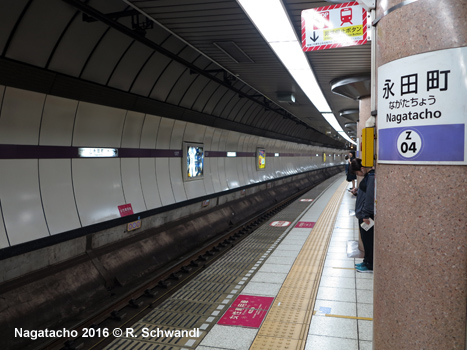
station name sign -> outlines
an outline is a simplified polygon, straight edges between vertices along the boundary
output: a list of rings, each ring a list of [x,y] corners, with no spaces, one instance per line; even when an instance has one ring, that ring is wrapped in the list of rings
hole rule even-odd
[[[467,55],[467,47],[435,51],[411,56],[390,62],[378,68],[378,163],[413,164],[451,164],[456,165],[467,164],[466,156],[467,152],[465,137],[466,133],[467,89],[467,73],[462,63]]]

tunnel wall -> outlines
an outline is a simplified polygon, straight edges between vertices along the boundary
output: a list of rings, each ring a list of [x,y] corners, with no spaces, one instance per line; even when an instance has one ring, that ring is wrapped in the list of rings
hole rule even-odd
[[[120,218],[119,206],[130,204],[135,214],[243,186],[262,182],[302,172],[343,163],[344,151],[312,146],[260,137],[177,120],[4,86],[0,86],[0,253],[5,248]],[[202,143],[205,151],[204,178],[196,181],[185,181],[183,174],[183,142]],[[119,156],[115,158],[79,158],[78,147],[118,149]],[[259,146],[267,151],[266,169],[257,171],[255,153]],[[227,158],[226,151],[238,152],[237,158]]]

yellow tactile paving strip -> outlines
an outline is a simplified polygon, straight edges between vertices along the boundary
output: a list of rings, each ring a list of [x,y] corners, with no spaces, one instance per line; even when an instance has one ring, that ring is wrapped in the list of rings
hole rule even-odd
[[[333,230],[339,207],[348,184],[345,180],[339,187],[318,219],[308,238],[304,244],[278,294],[252,345],[249,350],[275,350],[304,349],[310,324],[320,280],[329,243]]]

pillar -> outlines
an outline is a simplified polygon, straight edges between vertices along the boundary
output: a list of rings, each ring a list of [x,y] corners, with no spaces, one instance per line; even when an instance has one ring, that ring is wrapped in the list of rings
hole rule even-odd
[[[421,164],[402,162],[395,164],[381,163],[379,158],[376,169],[376,196],[374,294],[373,349],[382,350],[407,349],[466,349],[467,251],[467,165]],[[376,66],[379,75],[384,65],[400,59],[431,52],[438,55],[452,48],[467,47],[467,2],[463,0],[442,1],[436,0],[421,0],[414,2],[395,0],[377,1],[376,18],[382,17],[376,25]],[[382,81],[378,78],[377,127],[381,133],[380,126],[386,116],[380,115]],[[438,96],[452,96],[453,90],[443,95],[438,90],[430,90],[438,99],[438,104],[443,103]],[[454,111],[467,123],[467,109]],[[460,58],[456,64],[467,66],[467,55]],[[459,82],[461,76],[450,75],[449,83]],[[442,139],[438,145],[441,150],[444,146]],[[381,148],[381,134],[377,147]],[[460,68],[453,66],[453,71]]]

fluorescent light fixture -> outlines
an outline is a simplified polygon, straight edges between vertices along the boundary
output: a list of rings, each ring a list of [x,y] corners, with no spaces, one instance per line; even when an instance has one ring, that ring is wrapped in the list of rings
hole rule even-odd
[[[330,108],[309,65],[308,61],[289,19],[281,0],[237,0],[237,1],[279,58],[300,87],[314,105],[337,132],[349,142],[354,143],[348,136],[344,137],[345,133],[339,125]]]
[[[80,148],[79,147],[78,152],[79,157],[94,158],[103,158],[114,157],[118,157],[118,149],[112,148]]]
[[[356,142],[351,139],[344,131],[339,131],[341,132],[338,132],[344,139],[351,143],[356,145]]]
[[[333,113],[322,113],[323,116],[330,125],[338,132],[343,132],[343,130],[335,117]]]
[[[275,153],[275,157],[279,157],[281,155],[279,153]]]
[[[237,157],[236,152],[227,152],[227,157],[236,157],[236,155]]]

